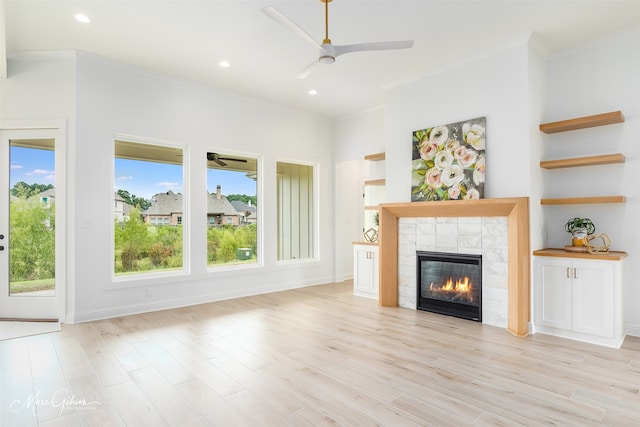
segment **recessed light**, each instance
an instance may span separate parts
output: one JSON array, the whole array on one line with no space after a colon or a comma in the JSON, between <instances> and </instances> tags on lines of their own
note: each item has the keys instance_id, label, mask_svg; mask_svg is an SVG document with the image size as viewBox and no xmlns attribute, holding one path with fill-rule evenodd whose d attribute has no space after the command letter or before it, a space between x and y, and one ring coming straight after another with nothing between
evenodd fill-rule
<instances>
[{"instance_id":1,"label":"recessed light","mask_svg":"<svg viewBox=\"0 0 640 427\"><path fill-rule=\"evenodd\" d=\"M223 68L227 68L230 67L230 63L228 61L224 61L224 60L220 62L219 61L219 66Z\"/></svg>"},{"instance_id":2,"label":"recessed light","mask_svg":"<svg viewBox=\"0 0 640 427\"><path fill-rule=\"evenodd\" d=\"M311 95L317 95L318 93L318 91L314 89L312 89L307 92Z\"/></svg>"},{"instance_id":3,"label":"recessed light","mask_svg":"<svg viewBox=\"0 0 640 427\"><path fill-rule=\"evenodd\" d=\"M91 22L90 18L86 15L81 13L79 13L74 16L75 20L82 23L89 23Z\"/></svg>"}]
</instances>

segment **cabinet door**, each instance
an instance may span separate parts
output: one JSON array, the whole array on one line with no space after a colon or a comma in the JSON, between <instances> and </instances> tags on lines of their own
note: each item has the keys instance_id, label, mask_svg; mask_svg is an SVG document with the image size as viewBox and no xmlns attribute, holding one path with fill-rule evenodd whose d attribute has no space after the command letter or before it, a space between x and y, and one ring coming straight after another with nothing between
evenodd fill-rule
<instances>
[{"instance_id":1,"label":"cabinet door","mask_svg":"<svg viewBox=\"0 0 640 427\"><path fill-rule=\"evenodd\" d=\"M373 282L370 254L370 247L364 245L360 246L356 245L354 247L354 294L368 294L372 292L372 280Z\"/></svg>"},{"instance_id":2,"label":"cabinet door","mask_svg":"<svg viewBox=\"0 0 640 427\"><path fill-rule=\"evenodd\" d=\"M378 298L378 247L371 245L354 245L354 294L376 299Z\"/></svg>"},{"instance_id":3,"label":"cabinet door","mask_svg":"<svg viewBox=\"0 0 640 427\"><path fill-rule=\"evenodd\" d=\"M370 263L371 284L371 288L372 296L376 298L378 297L379 287L379 247L375 246L371 248Z\"/></svg>"},{"instance_id":4,"label":"cabinet door","mask_svg":"<svg viewBox=\"0 0 640 427\"><path fill-rule=\"evenodd\" d=\"M535 322L540 325L570 330L572 326L572 275L571 263L561 259L541 258L535 258L536 275L535 288Z\"/></svg>"},{"instance_id":5,"label":"cabinet door","mask_svg":"<svg viewBox=\"0 0 640 427\"><path fill-rule=\"evenodd\" d=\"M613 268L611 263L585 262L576 260L573 264L574 269L572 270L573 280L573 331L605 337L614 337L614 297Z\"/></svg>"}]
</instances>

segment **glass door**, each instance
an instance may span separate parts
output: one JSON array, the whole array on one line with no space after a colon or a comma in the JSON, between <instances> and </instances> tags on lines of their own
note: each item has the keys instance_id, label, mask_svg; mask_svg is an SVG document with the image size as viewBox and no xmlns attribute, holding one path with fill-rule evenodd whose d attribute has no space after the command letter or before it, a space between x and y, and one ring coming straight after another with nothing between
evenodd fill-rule
<instances>
[{"instance_id":1,"label":"glass door","mask_svg":"<svg viewBox=\"0 0 640 427\"><path fill-rule=\"evenodd\" d=\"M2 319L58 320L58 301L56 287L56 147L55 130L40 129L0 130L0 201L0 315Z\"/></svg>"}]
</instances>

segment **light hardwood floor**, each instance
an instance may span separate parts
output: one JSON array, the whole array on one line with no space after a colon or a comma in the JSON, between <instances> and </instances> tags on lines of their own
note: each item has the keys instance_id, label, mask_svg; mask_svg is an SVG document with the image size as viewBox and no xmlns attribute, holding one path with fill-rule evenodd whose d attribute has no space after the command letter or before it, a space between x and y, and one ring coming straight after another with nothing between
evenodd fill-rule
<instances>
[{"instance_id":1,"label":"light hardwood floor","mask_svg":"<svg viewBox=\"0 0 640 427\"><path fill-rule=\"evenodd\" d=\"M1 372L1 426L81 426L147 426L303 426L326 425L363 426L456 426L540 425L584 426L599 425L640 426L640 338L628 337L621 349L616 350L538 334L524 338L515 337L503 329L415 310L378 307L375 301L353 296L350 281L183 308L75 325L64 325L61 332L0 342Z\"/></svg>"}]
</instances>

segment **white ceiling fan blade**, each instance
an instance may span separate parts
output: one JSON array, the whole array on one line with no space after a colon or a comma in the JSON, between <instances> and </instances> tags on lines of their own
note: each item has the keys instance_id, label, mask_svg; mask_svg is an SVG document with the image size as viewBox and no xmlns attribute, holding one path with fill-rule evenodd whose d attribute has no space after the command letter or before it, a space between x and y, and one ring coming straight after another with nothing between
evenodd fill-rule
<instances>
[{"instance_id":1,"label":"white ceiling fan blade","mask_svg":"<svg viewBox=\"0 0 640 427\"><path fill-rule=\"evenodd\" d=\"M387 50L404 49L410 48L414 45L414 40L408 40L406 41L399 41L377 42L365 43L346 45L334 45L335 53L336 57L346 53L362 51Z\"/></svg>"},{"instance_id":2,"label":"white ceiling fan blade","mask_svg":"<svg viewBox=\"0 0 640 427\"><path fill-rule=\"evenodd\" d=\"M288 29L289 29L311 43L316 47L321 46L315 39L299 26L277 10L272 7L266 7L262 9L265 14L276 22Z\"/></svg>"},{"instance_id":3,"label":"white ceiling fan blade","mask_svg":"<svg viewBox=\"0 0 640 427\"><path fill-rule=\"evenodd\" d=\"M306 79L311 73L315 67L315 66L319 64L320 63L316 60L306 66L296 77L299 79Z\"/></svg>"}]
</instances>

